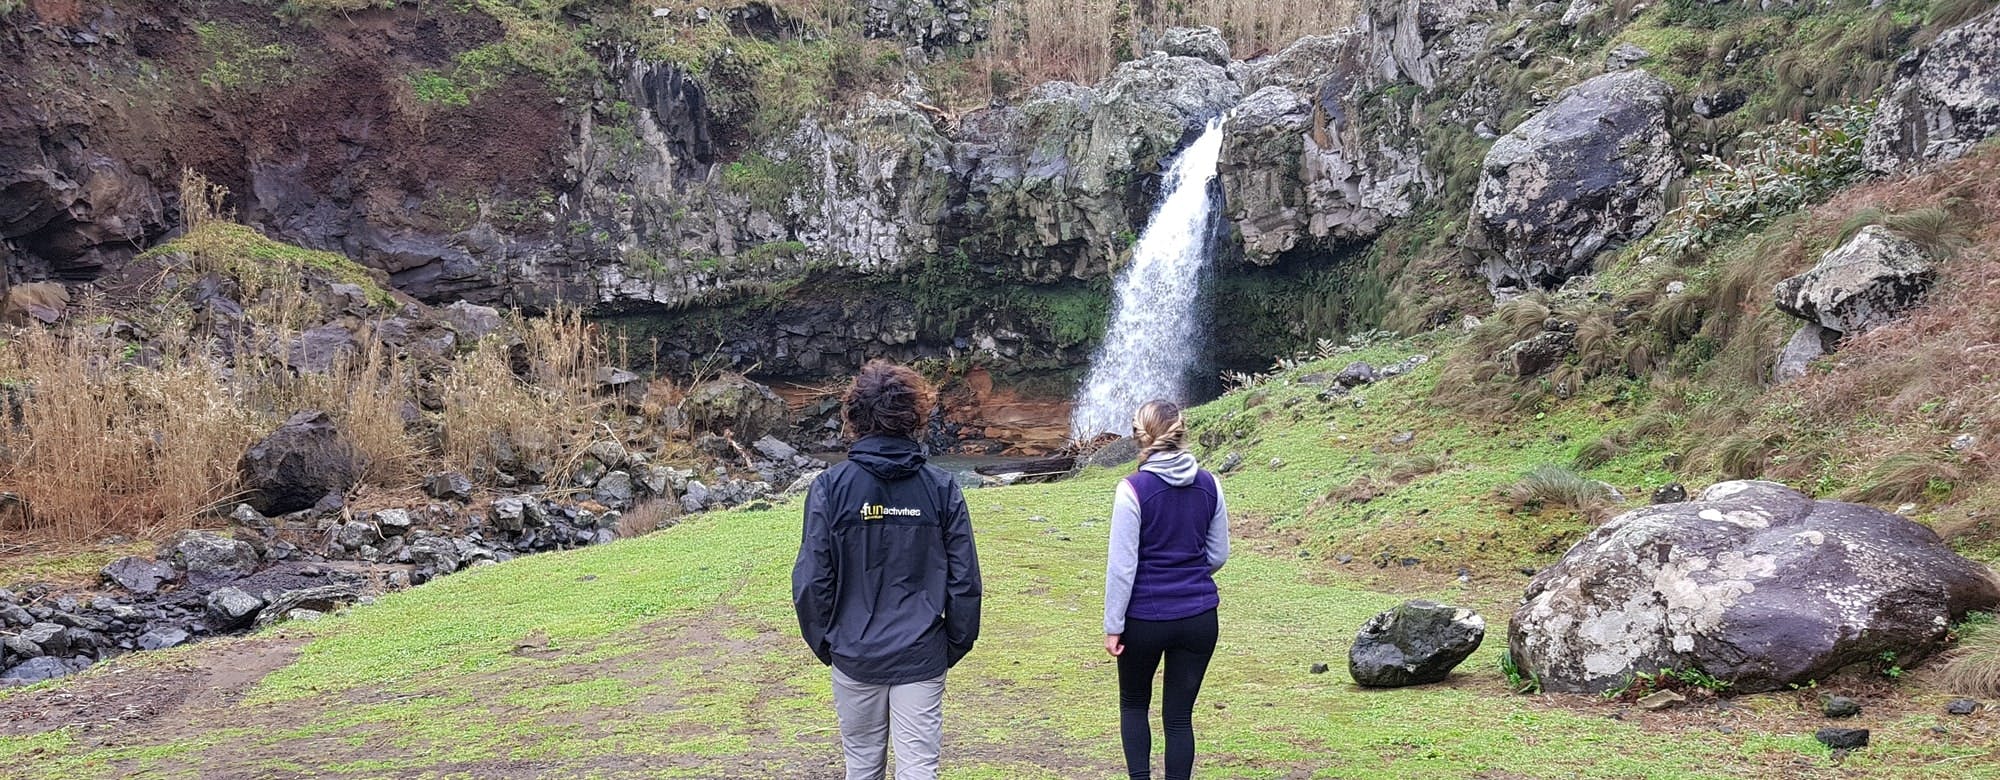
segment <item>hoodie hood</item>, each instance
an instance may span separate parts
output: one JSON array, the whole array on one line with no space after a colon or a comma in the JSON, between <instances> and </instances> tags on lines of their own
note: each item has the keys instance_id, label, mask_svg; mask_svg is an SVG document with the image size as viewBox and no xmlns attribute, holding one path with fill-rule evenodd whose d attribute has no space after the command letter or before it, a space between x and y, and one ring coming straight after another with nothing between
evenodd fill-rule
<instances>
[{"instance_id":1,"label":"hoodie hood","mask_svg":"<svg viewBox=\"0 0 2000 780\"><path fill-rule=\"evenodd\" d=\"M1191 484L1199 472L1199 465L1192 455L1184 451L1158 453L1149 458L1140 466L1140 470L1155 474L1170 485L1180 487Z\"/></svg>"},{"instance_id":2,"label":"hoodie hood","mask_svg":"<svg viewBox=\"0 0 2000 780\"><path fill-rule=\"evenodd\" d=\"M851 461L883 480L898 480L910 477L920 472L927 461L918 442L906 438L882 435L871 435L856 441L849 449L848 456Z\"/></svg>"}]
</instances>

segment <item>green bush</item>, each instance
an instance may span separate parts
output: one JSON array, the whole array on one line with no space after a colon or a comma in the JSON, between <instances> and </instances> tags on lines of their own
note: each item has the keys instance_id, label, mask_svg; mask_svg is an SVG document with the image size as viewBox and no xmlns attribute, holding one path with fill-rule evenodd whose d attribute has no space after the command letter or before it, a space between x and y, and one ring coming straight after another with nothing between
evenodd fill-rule
<instances>
[{"instance_id":1,"label":"green bush","mask_svg":"<svg viewBox=\"0 0 2000 780\"><path fill-rule=\"evenodd\" d=\"M1860 153L1874 109L1872 105L1833 108L1804 123L1787 122L1745 135L1733 160L1703 155L1703 170L1687 184L1687 200L1671 214L1667 225L1653 240L1653 245L1679 257L1713 246L1719 239L1792 213L1803 205L1819 202L1838 189L1860 180L1866 174Z\"/></svg>"}]
</instances>

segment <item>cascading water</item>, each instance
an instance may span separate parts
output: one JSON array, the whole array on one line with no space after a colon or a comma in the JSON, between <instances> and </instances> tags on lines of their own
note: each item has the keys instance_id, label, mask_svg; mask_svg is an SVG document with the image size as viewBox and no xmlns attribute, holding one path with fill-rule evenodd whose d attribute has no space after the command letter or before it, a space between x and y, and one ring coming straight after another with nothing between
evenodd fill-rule
<instances>
[{"instance_id":1,"label":"cascading water","mask_svg":"<svg viewBox=\"0 0 2000 780\"><path fill-rule=\"evenodd\" d=\"M1204 133L1172 161L1164 181L1166 194L1138 240L1131 261L1115 281L1115 298L1108 332L1093 360L1071 418L1071 436L1080 442L1101 434L1129 432L1131 416L1139 404L1158 398L1185 403L1188 381L1203 349L1203 308L1199 300L1204 273L1212 255L1211 215L1216 205L1209 186L1216 176L1222 138L1220 117L1210 122Z\"/></svg>"}]
</instances>

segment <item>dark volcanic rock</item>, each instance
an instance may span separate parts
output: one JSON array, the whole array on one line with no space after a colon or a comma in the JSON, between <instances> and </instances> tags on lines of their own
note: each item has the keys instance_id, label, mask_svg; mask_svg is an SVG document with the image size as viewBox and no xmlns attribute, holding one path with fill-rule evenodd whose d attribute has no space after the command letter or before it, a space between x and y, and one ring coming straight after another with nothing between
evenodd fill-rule
<instances>
[{"instance_id":1,"label":"dark volcanic rock","mask_svg":"<svg viewBox=\"0 0 2000 780\"><path fill-rule=\"evenodd\" d=\"M163 649L180 645L188 641L190 637L188 632L179 628L169 627L160 627L149 630L137 638L136 643L140 649L149 650Z\"/></svg>"},{"instance_id":2,"label":"dark volcanic rock","mask_svg":"<svg viewBox=\"0 0 2000 780\"><path fill-rule=\"evenodd\" d=\"M1688 497L1686 489L1681 483L1675 482L1663 486L1655 490L1652 494L1650 502L1655 505L1678 503L1686 501Z\"/></svg>"},{"instance_id":3,"label":"dark volcanic rock","mask_svg":"<svg viewBox=\"0 0 2000 780\"><path fill-rule=\"evenodd\" d=\"M1438 682L1444 680L1452 669L1477 650L1484 638L1485 620L1474 611L1421 600L1412 600L1376 616L1363 625L1350 651L1349 671L1357 684L1376 687L1394 687Z\"/></svg>"},{"instance_id":4,"label":"dark volcanic rock","mask_svg":"<svg viewBox=\"0 0 2000 780\"><path fill-rule=\"evenodd\" d=\"M427 476L424 483L425 494L440 500L470 501L474 487L469 478L457 472L444 472Z\"/></svg>"},{"instance_id":5,"label":"dark volcanic rock","mask_svg":"<svg viewBox=\"0 0 2000 780\"><path fill-rule=\"evenodd\" d=\"M1817 740L1828 747L1837 750L1850 750L1865 747L1869 744L1870 733L1869 729L1833 728L1821 728L1815 735Z\"/></svg>"},{"instance_id":6,"label":"dark volcanic rock","mask_svg":"<svg viewBox=\"0 0 2000 780\"><path fill-rule=\"evenodd\" d=\"M1575 274L1587 272L1595 255L1649 231L1665 213L1664 189L1681 167L1666 125L1671 87L1642 69L1603 74L1563 91L1555 101L1493 144L1484 161L1472 208L1472 243L1492 252L1484 270L1491 285L1553 288Z\"/></svg>"},{"instance_id":7,"label":"dark volcanic rock","mask_svg":"<svg viewBox=\"0 0 2000 780\"><path fill-rule=\"evenodd\" d=\"M128 556L114 561L103 568L101 574L105 580L136 594L145 595L157 592L162 584L175 579L176 573L171 567L152 559L133 556Z\"/></svg>"},{"instance_id":8,"label":"dark volcanic rock","mask_svg":"<svg viewBox=\"0 0 2000 780\"><path fill-rule=\"evenodd\" d=\"M1822 703L1823 714L1830 718L1845 718L1857 716L1861 713L1862 708L1859 702L1849 697L1836 695L1826 697Z\"/></svg>"},{"instance_id":9,"label":"dark volcanic rock","mask_svg":"<svg viewBox=\"0 0 2000 780\"><path fill-rule=\"evenodd\" d=\"M249 575L255 570L258 560L255 550L247 543L212 532L191 530L180 533L168 542L163 557L184 573L189 585L197 589L206 589L225 584Z\"/></svg>"},{"instance_id":10,"label":"dark volcanic rock","mask_svg":"<svg viewBox=\"0 0 2000 780\"><path fill-rule=\"evenodd\" d=\"M1959 698L1947 703L1946 712L1951 715L1958 716L1964 716L1973 714L1979 709L1980 705L1978 701L1967 698Z\"/></svg>"},{"instance_id":11,"label":"dark volcanic rock","mask_svg":"<svg viewBox=\"0 0 2000 780\"><path fill-rule=\"evenodd\" d=\"M25 685L68 676L78 670L70 663L52 656L43 656L30 659L0 673L0 684Z\"/></svg>"},{"instance_id":12,"label":"dark volcanic rock","mask_svg":"<svg viewBox=\"0 0 2000 780\"><path fill-rule=\"evenodd\" d=\"M1531 582L1511 624L1512 657L1553 692L1597 692L1623 685L1634 673L1696 668L1732 684L1732 692L1755 693L1829 677L1836 669L1891 653L1905 666L1920 661L1944 642L1950 621L1970 610L1989 610L2000 603L2000 586L1985 567L1956 555L1926 527L1871 507L1812 499L1779 484L1737 480L1713 485L1692 502L1647 507L1619 516L1588 536Z\"/></svg>"},{"instance_id":13,"label":"dark volcanic rock","mask_svg":"<svg viewBox=\"0 0 2000 780\"><path fill-rule=\"evenodd\" d=\"M236 587L223 587L210 593L205 600L208 616L216 628L225 629L233 629L249 623L264 606L264 601Z\"/></svg>"},{"instance_id":14,"label":"dark volcanic rock","mask_svg":"<svg viewBox=\"0 0 2000 780\"><path fill-rule=\"evenodd\" d=\"M325 412L310 410L296 413L275 431L252 446L237 464L247 492L245 502L263 514L278 515L312 508L327 494L343 494L357 482L359 470L354 450Z\"/></svg>"},{"instance_id":15,"label":"dark volcanic rock","mask_svg":"<svg viewBox=\"0 0 2000 780\"><path fill-rule=\"evenodd\" d=\"M1334 379L1339 385L1351 388L1372 383L1377 380L1377 369L1369 363L1357 361L1348 365L1337 374Z\"/></svg>"}]
</instances>

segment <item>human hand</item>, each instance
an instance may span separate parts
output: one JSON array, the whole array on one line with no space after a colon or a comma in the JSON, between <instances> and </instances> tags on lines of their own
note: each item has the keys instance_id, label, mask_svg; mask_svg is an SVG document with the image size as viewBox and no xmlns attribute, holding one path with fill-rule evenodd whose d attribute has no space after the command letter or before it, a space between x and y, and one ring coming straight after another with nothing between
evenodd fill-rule
<instances>
[{"instance_id":1,"label":"human hand","mask_svg":"<svg viewBox=\"0 0 2000 780\"><path fill-rule=\"evenodd\" d=\"M1114 657L1121 655L1124 649L1121 639L1121 635L1115 634L1107 634L1105 638L1105 649L1108 654Z\"/></svg>"}]
</instances>

